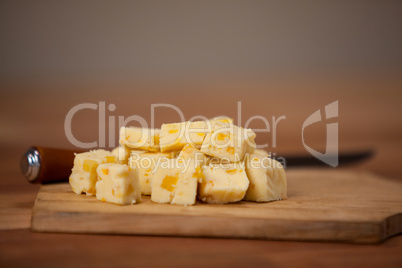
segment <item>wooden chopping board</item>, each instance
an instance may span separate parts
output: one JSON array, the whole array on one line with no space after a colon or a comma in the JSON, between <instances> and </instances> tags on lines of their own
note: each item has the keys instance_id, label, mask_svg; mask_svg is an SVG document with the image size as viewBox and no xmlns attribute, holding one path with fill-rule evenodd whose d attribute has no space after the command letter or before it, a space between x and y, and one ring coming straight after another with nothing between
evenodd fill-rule
<instances>
[{"instance_id":1,"label":"wooden chopping board","mask_svg":"<svg viewBox=\"0 0 402 268\"><path fill-rule=\"evenodd\" d=\"M331 241L361 243L375 243L402 232L402 183L377 176L370 173L346 170L322 169L287 170L288 188L288 200L266 203L242 202L223 205L210 205L199 202L194 206L182 206L152 203L149 197L144 196L141 204L122 206L102 202L93 197L74 194L67 183L47 185L41 186L33 210L31 230L41 232L152 235L239 238L285 240L320 241Z\"/></svg>"}]
</instances>

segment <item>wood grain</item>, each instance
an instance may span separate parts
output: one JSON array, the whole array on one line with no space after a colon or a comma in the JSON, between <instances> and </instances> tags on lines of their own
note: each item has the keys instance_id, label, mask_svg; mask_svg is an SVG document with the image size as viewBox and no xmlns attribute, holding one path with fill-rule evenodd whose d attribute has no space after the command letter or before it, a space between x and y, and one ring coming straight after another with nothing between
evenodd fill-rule
<instances>
[{"instance_id":1,"label":"wood grain","mask_svg":"<svg viewBox=\"0 0 402 268\"><path fill-rule=\"evenodd\" d=\"M335 241L359 243L375 243L402 232L402 184L379 177L366 172L322 170L296 170L288 172L289 200L267 203L242 202L225 205L210 205L199 202L194 206L187 207L152 203L148 197L144 197L141 204L130 206L119 206L98 201L95 197L89 197L72 193L69 184L42 185L33 209L32 230L42 232L94 233L206 237L218 237L314 241Z\"/></svg>"},{"instance_id":2,"label":"wood grain","mask_svg":"<svg viewBox=\"0 0 402 268\"><path fill-rule=\"evenodd\" d=\"M68 84L60 82L40 81L18 81L10 86L0 82L0 90L2 94L0 109L0 145L2 149L0 165L0 267L107 267L111 266L118 267L253 267L402 267L402 234L378 244L319 243L245 239L228 239L119 235L94 235L29 232L32 208L40 186L28 184L20 173L18 163L25 150L34 144L46 146L75 149L66 138L63 125L66 114L75 105L86 102L95 103L103 101L117 105L116 111L106 115L127 116L138 114L149 120L150 104L159 103L175 104L184 112L187 119L199 113L208 117L223 114L236 118L236 101L243 101L242 124L251 116L258 114L266 117L286 115L287 119L280 123L276 148L271 149L279 155L287 153L307 153L301 142L300 129L304 120L314 111L335 100L339 100L339 146L341 150L372 148L376 150L375 156L366 162L349 167L354 170L369 171L396 182L402 183L402 167L400 159L402 144L402 107L400 103L402 96L402 77L400 70L393 75L387 72L380 73L314 74L310 76L286 74L274 77L265 72L260 78L231 77L226 79L191 81L163 81L159 84L152 79L148 81L117 82L90 84ZM98 134L96 111L89 111L74 118L73 132L80 141L90 142L95 141ZM307 142L313 146L325 141L325 124L320 128L313 128L307 135ZM157 124L177 120L177 114L167 111L156 114ZM259 134L259 143L267 142L272 145L270 135ZM298 192L291 189L290 201ZM255 122L254 128L264 127L259 122Z\"/></svg>"}]
</instances>

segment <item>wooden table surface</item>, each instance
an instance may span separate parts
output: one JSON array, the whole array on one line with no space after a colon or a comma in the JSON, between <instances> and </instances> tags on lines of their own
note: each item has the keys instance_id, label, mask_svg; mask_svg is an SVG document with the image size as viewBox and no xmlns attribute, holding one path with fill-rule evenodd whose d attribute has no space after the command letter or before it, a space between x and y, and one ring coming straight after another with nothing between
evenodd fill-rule
<instances>
[{"instance_id":1,"label":"wooden table surface","mask_svg":"<svg viewBox=\"0 0 402 268\"><path fill-rule=\"evenodd\" d=\"M400 162L400 152L402 148L402 109L400 103L402 99L402 76L398 74L365 74L352 75L272 77L259 78L245 77L216 80L182 81L138 81L129 83L103 82L88 84L68 84L27 82L0 85L1 160L0 165L0 267L37 266L45 267L108 266L144 266L151 267L164 266L185 267L234 266L251 267L326 266L402 267L402 235L396 236L380 244L372 245L225 239L63 234L34 233L29 230L31 211L39 186L28 184L19 172L19 157L31 145L72 148L64 133L64 119L69 109L80 103L105 101L116 105L117 109L107 115L140 115L150 120L150 105L154 103L168 103L176 105L183 111L187 119L196 114L210 116L224 114L235 117L237 102L242 101L243 124L250 116L258 114L268 117L286 115L287 119L278 125L277 147L268 149L279 154L289 152L306 153L301 142L301 125L310 114L335 100L339 100L339 134L340 150L348 151L369 148L375 149L376 153L373 158L363 163L348 167L352 169L368 170L381 175L386 179L402 181L402 166ZM97 114L93 111L84 111L74 118L73 130L78 139L89 142L97 138ZM309 137L306 141L320 149L325 139L325 124L306 132ZM157 123L177 120L177 114L168 111L157 113ZM257 141L262 144L266 139L261 135ZM257 123L252 127L260 127L261 123Z\"/></svg>"}]
</instances>

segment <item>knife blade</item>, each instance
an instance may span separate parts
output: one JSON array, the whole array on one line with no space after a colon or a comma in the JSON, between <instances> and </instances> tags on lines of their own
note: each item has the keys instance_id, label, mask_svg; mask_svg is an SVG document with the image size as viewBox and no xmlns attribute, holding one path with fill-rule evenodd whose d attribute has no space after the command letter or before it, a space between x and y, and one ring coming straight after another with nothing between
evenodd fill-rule
<instances>
[{"instance_id":1,"label":"knife blade","mask_svg":"<svg viewBox=\"0 0 402 268\"><path fill-rule=\"evenodd\" d=\"M375 151L370 149L365 150L352 152L342 152L337 155L330 155L332 154L326 156L321 160L311 155L286 155L282 156L285 160L285 168L302 167L332 167L327 165L324 160L329 160L338 157L338 167L343 167L347 165L355 164L370 158L375 155Z\"/></svg>"},{"instance_id":2,"label":"knife blade","mask_svg":"<svg viewBox=\"0 0 402 268\"><path fill-rule=\"evenodd\" d=\"M75 153L85 152L82 150L78 150L50 148L33 146L24 153L21 159L20 165L21 171L25 178L31 183L42 183L67 182L70 175L74 160ZM285 168L302 167L331 167L320 160L310 155L282 155L281 157L285 160L284 163ZM375 152L372 150L366 150L357 152L341 153L339 155L339 166L357 163L373 156ZM275 156L276 160L280 158L280 156ZM327 157L335 157L331 155Z\"/></svg>"}]
</instances>

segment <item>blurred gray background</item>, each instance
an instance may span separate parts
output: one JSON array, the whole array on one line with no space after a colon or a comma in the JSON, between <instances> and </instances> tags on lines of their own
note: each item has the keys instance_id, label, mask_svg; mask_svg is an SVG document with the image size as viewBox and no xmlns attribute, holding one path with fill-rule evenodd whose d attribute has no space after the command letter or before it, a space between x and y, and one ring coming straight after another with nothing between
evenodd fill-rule
<instances>
[{"instance_id":1,"label":"blurred gray background","mask_svg":"<svg viewBox=\"0 0 402 268\"><path fill-rule=\"evenodd\" d=\"M72 146L65 134L64 123L66 115L71 108L79 104L104 102L116 105L116 110L107 112L106 117L140 115L149 122L151 104L168 103L180 108L187 120L196 115L211 116L226 115L238 120L237 103L242 102L242 126L250 116L260 115L268 119L285 115L287 120L281 121L277 129L277 147L272 148L272 133L258 134L257 144L270 144L272 152L307 154L301 139L303 122L314 112L335 101L339 101L339 142L340 152L375 148L377 156L367 163L371 170L385 172L394 176L401 174L400 158L391 156L399 156L402 143L402 1L143 1L0 1L0 147L4 151L3 158L12 160L14 167L4 166L11 162L0 160L0 169L18 172L18 158L31 145L67 148ZM72 128L76 138L84 142L92 142L98 139L98 111L88 110L78 113L74 118ZM322 121L306 129L306 141L309 146L324 152L326 141L326 122ZM156 115L156 125L180 120L175 112L161 109ZM262 121L254 121L251 128L265 127ZM112 132L117 136L117 127Z\"/></svg>"},{"instance_id":2,"label":"blurred gray background","mask_svg":"<svg viewBox=\"0 0 402 268\"><path fill-rule=\"evenodd\" d=\"M0 82L53 80L58 81L89 81L99 79L176 79L196 77L228 77L250 74L260 76L276 73L377 72L400 72L402 68L402 1L180 1L2 1L0 3Z\"/></svg>"}]
</instances>

